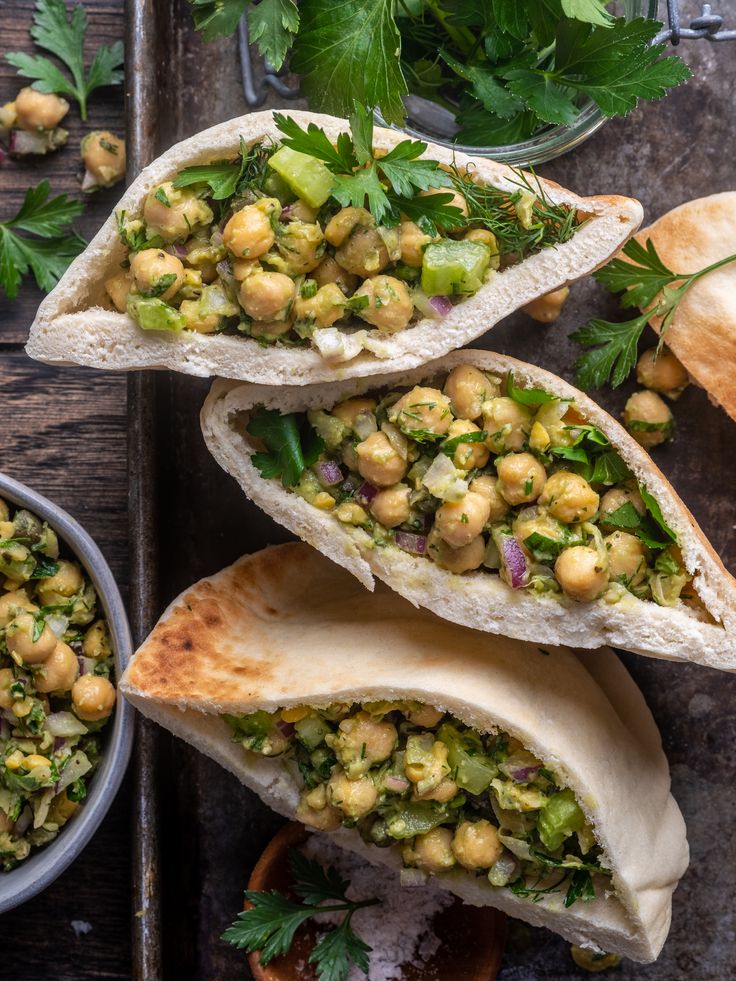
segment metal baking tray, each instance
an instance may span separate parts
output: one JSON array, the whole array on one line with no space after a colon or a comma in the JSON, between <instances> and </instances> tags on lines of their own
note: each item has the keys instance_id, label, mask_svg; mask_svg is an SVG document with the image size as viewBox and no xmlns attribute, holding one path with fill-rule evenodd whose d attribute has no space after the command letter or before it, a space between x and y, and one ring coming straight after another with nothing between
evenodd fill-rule
<instances>
[{"instance_id":1,"label":"metal baking tray","mask_svg":"<svg viewBox=\"0 0 736 981\"><path fill-rule=\"evenodd\" d=\"M135 766L133 966L134 981L250 979L245 957L224 944L219 937L239 909L250 869L281 821L213 762L151 725L139 719ZM243 497L236 485L209 457L200 434L198 415L209 381L163 372L130 374L128 381L131 620L136 642L141 641L167 603L186 586L239 556L290 537ZM734 679L713 671L624 655L655 713L672 767L674 790L689 825L694 864L675 895L672 933L660 960L649 968L626 963L616 973L617 978L716 981L733 976L731 941L736 924L731 898L736 892L736 859L731 813L736 767L732 752ZM717 73L711 70L707 45L692 45L687 54L697 79L659 104L647 105L627 120L610 123L576 153L545 166L542 173L583 193L614 191L641 197L651 218L697 193L731 188L736 136L729 122L736 64L722 55ZM205 45L193 30L187 0L127 0L127 106L130 176L174 142L219 121L247 112L236 39ZM677 404L678 438L656 458L732 569L736 567L735 524L736 454L732 452L734 424L708 402L703 392L691 387ZM616 316L616 304L590 279L576 287L559 323L547 329L518 314L475 344L513 354L569 377L577 351L566 335L593 312ZM573 966L566 943L549 933L513 921L501 981L588 977ZM619 413L630 388L599 394L607 408ZM271 88L265 106L295 106ZM254 58L255 86L260 86L264 66ZM701 476L707 466L717 467L708 481Z\"/></svg>"}]
</instances>

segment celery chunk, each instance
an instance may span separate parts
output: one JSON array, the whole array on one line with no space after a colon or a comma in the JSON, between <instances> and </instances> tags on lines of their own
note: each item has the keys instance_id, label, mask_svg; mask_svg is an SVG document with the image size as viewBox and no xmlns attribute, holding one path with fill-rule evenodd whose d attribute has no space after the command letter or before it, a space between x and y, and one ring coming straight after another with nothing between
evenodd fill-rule
<instances>
[{"instance_id":1,"label":"celery chunk","mask_svg":"<svg viewBox=\"0 0 736 981\"><path fill-rule=\"evenodd\" d=\"M333 175L324 163L311 156L284 146L270 157L269 166L282 178L295 194L310 206L316 208L321 207L329 198L334 182Z\"/></svg>"},{"instance_id":2,"label":"celery chunk","mask_svg":"<svg viewBox=\"0 0 736 981\"><path fill-rule=\"evenodd\" d=\"M483 284L483 279L490 265L491 253L489 248L481 242L466 240L444 240L427 246L424 252L422 268L422 289L428 296L461 294L468 295L477 292Z\"/></svg>"}]
</instances>

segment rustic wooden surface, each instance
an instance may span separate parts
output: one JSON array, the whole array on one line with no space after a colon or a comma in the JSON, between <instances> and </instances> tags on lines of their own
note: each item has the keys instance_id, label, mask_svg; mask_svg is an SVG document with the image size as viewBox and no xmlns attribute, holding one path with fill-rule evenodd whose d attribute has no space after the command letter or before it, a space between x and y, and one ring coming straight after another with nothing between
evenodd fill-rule
<instances>
[{"instance_id":1,"label":"rustic wooden surface","mask_svg":"<svg viewBox=\"0 0 736 981\"><path fill-rule=\"evenodd\" d=\"M688 823L693 863L675 896L672 933L659 962L647 968L625 963L616 978L719 981L733 976L736 879L734 724L731 706L736 680L721 673L625 655L625 660L652 705L672 767L674 791ZM6 451L2 467L62 502L95 534L121 580L125 582L125 386L122 377L73 369L58 371L28 363L19 347L39 295L30 287L14 305L0 300L0 344L4 381L0 395ZM249 978L244 958L218 939L241 904L250 868L280 821L226 773L183 744L164 735L160 758L161 828L165 978L209 980ZM736 45L688 44L681 49L697 77L661 104L647 105L629 119L610 123L574 154L540 168L541 173L584 193L613 191L640 197L650 220L690 196L734 188ZM157 379L159 552L161 559L161 608L186 585L242 554L288 537L251 505L206 453L198 426L198 411L209 384L203 380L163 374ZM0 919L0 975L27 981L128 977L128 803L125 790L92 844L71 870L27 910ZM676 405L677 440L655 455L733 572L736 568L735 425L711 405L702 392L691 387ZM158 68L161 148L210 124L245 111L234 42L203 46L188 24L185 0L158 0L173 58ZM590 280L577 286L559 324L543 328L520 316L510 318L479 343L536 362L569 378L577 349L566 336L592 314L615 314L616 304ZM566 944L553 934L513 923L501 981L588 977L573 967ZM0 215L29 183L49 174L58 189L76 188L71 147L39 165L7 165L0 170ZM0 44L5 51L25 46L31 0L5 0L0 6ZM123 33L120 4L88 2L93 32L109 40ZM91 124L120 129L121 102L111 92L92 103ZM93 200L83 229L91 233L114 203L115 191ZM13 96L16 86L7 66L0 65L0 101ZM598 393L605 406L619 413L628 391ZM69 920L86 919L94 925L91 935L75 940ZM718 7L732 24L736 21L736 0L722 0Z\"/></svg>"}]
</instances>

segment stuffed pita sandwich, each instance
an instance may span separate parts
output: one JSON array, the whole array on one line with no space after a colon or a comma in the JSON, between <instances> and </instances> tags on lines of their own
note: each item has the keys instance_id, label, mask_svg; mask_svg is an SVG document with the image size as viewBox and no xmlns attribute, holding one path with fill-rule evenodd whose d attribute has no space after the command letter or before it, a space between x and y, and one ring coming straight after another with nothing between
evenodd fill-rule
<instances>
[{"instance_id":1,"label":"stuffed pita sandwich","mask_svg":"<svg viewBox=\"0 0 736 981\"><path fill-rule=\"evenodd\" d=\"M394 131L373 128L372 117L364 111L348 121L293 110L288 117L269 112L252 113L214 127L175 146L140 174L96 237L40 307L26 348L31 357L52 363L73 363L108 369L169 368L197 375L216 375L268 384L304 384L410 368L465 345L512 311L596 269L614 255L639 225L643 213L637 201L618 196L580 197L552 183L498 164L404 138Z\"/></svg>"},{"instance_id":2,"label":"stuffed pita sandwich","mask_svg":"<svg viewBox=\"0 0 736 981\"><path fill-rule=\"evenodd\" d=\"M216 381L202 411L202 428L209 449L253 501L288 529L352 572L370 590L376 576L414 603L465 626L524 639L589 648L609 644L656 657L693 661L728 670L736 669L736 585L679 497L648 455L612 417L581 392L542 369L490 352L462 351L409 372L287 391Z\"/></svg>"},{"instance_id":3,"label":"stuffed pita sandwich","mask_svg":"<svg viewBox=\"0 0 736 981\"><path fill-rule=\"evenodd\" d=\"M119 688L141 711L222 764L278 812L333 835L337 842L370 860L406 870L401 876L414 884L428 875L472 905L493 905L532 924L550 928L575 943L650 962L658 955L669 929L672 893L688 862L684 822L670 791L670 778L656 726L637 687L610 649L584 653L480 635L418 610L382 586L371 595L342 570L306 546L294 543L263 550L194 585L173 602L128 666Z\"/></svg>"}]
</instances>

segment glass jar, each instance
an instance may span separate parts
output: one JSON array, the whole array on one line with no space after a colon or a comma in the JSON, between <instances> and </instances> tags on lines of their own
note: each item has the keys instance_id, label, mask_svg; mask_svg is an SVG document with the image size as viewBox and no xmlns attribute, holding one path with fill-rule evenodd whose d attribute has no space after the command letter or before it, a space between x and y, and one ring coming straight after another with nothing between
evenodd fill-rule
<instances>
[{"instance_id":1,"label":"glass jar","mask_svg":"<svg viewBox=\"0 0 736 981\"><path fill-rule=\"evenodd\" d=\"M447 109L410 95L406 99L408 119L401 130L416 138L442 145L472 155L492 158L516 166L534 166L565 154L581 144L603 126L607 119L591 100L585 100L575 121L570 125L553 125L546 127L524 141L515 144L492 146L478 146L461 144L453 140L450 134L454 118ZM657 19L658 0L625 0L614 7L614 11L628 20L643 16L649 19ZM377 111L377 121L382 125L386 125Z\"/></svg>"}]
</instances>

